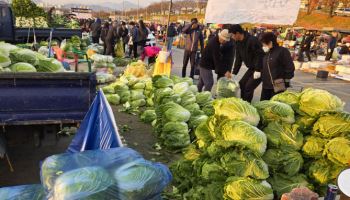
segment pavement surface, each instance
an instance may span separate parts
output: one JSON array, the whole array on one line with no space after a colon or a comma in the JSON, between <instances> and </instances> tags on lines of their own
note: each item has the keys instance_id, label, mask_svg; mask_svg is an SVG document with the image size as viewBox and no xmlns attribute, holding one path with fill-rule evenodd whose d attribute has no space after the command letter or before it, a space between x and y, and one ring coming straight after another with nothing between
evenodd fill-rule
<instances>
[{"instance_id":1,"label":"pavement surface","mask_svg":"<svg viewBox=\"0 0 350 200\"><path fill-rule=\"evenodd\" d=\"M11 172L5 159L0 159L0 187L27 184L40 183L40 162L50 155L66 152L65 151L73 137L74 136L66 136L54 137L54 135L50 135L44 139L45 141L41 147L35 147L34 142L34 137L35 129L31 127L14 127L7 130L6 135L9 145L8 152L15 171ZM179 152L170 152L163 149L157 150L155 148L157 140L150 125L142 123L138 116L118 112L120 107L112 107L116 120L117 124L125 142L128 146L140 152L146 159L162 162L167 164L176 159ZM345 109L350 112L350 82L343 81L330 78L328 81L322 81L316 80L315 75L297 71L293 80L294 90L300 90L305 87L313 87L327 90L341 98L347 104ZM174 67L171 73L181 75L183 50L179 49L173 49ZM254 101L259 101L261 90L261 85L255 92ZM243 69L238 76L239 79L244 73ZM189 66L186 73L189 74Z\"/></svg>"}]
</instances>

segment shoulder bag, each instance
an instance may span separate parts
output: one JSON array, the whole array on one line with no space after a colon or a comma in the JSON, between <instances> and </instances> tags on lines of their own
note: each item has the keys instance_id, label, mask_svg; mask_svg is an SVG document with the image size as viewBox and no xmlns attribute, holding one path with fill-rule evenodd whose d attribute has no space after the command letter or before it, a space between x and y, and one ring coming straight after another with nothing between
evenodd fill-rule
<instances>
[{"instance_id":1,"label":"shoulder bag","mask_svg":"<svg viewBox=\"0 0 350 200\"><path fill-rule=\"evenodd\" d=\"M270 62L270 55L271 53L268 54L267 64L268 70L270 77L272 85L273 85L274 93L278 93L283 92L286 90L286 85L284 79L279 79L273 80L272 73L271 75Z\"/></svg>"}]
</instances>

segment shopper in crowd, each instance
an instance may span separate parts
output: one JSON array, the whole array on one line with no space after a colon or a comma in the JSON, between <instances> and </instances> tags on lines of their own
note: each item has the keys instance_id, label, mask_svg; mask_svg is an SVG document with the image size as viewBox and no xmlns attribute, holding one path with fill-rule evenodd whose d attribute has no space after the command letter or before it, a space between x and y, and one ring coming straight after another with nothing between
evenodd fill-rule
<instances>
[{"instance_id":1,"label":"shopper in crowd","mask_svg":"<svg viewBox=\"0 0 350 200\"><path fill-rule=\"evenodd\" d=\"M168 28L167 31L167 40L166 42L167 46L167 50L170 51L171 51L174 39L174 38L177 34L177 31L176 31L174 23L171 23Z\"/></svg>"},{"instance_id":2,"label":"shopper in crowd","mask_svg":"<svg viewBox=\"0 0 350 200\"><path fill-rule=\"evenodd\" d=\"M138 56L138 54L142 54L144 47L145 47L148 35L148 30L143 21L144 20L140 20L139 23L139 27L136 29L135 30L133 36L134 37L136 38L133 48L134 48L134 58L137 58ZM137 51L140 50L139 52Z\"/></svg>"},{"instance_id":3,"label":"shopper in crowd","mask_svg":"<svg viewBox=\"0 0 350 200\"><path fill-rule=\"evenodd\" d=\"M104 56L106 53L107 46L106 43L106 39L109 29L109 24L107 20L102 26L101 33L101 39L103 42L104 51L103 52Z\"/></svg>"},{"instance_id":4,"label":"shopper in crowd","mask_svg":"<svg viewBox=\"0 0 350 200\"><path fill-rule=\"evenodd\" d=\"M117 32L118 26L118 22L114 21L112 24L112 26L109 30L106 37L106 55L116 56L115 55L114 47L118 36Z\"/></svg>"},{"instance_id":5,"label":"shopper in crowd","mask_svg":"<svg viewBox=\"0 0 350 200\"><path fill-rule=\"evenodd\" d=\"M341 46L341 48L339 52L340 55L346 55L350 54L350 48L349 50L350 46L350 43L347 43L343 42Z\"/></svg>"},{"instance_id":6,"label":"shopper in crowd","mask_svg":"<svg viewBox=\"0 0 350 200\"><path fill-rule=\"evenodd\" d=\"M326 61L329 61L332 57L335 47L336 49L337 41L338 34L337 32L333 32L331 37L328 42L327 48L327 52Z\"/></svg>"},{"instance_id":7,"label":"shopper in crowd","mask_svg":"<svg viewBox=\"0 0 350 200\"><path fill-rule=\"evenodd\" d=\"M101 23L101 19L97 18L96 18L95 22L92 23L90 28L92 37L92 41L93 43L97 43L98 44L99 42L99 38L100 40L102 26Z\"/></svg>"},{"instance_id":8,"label":"shopper in crowd","mask_svg":"<svg viewBox=\"0 0 350 200\"><path fill-rule=\"evenodd\" d=\"M279 46L277 42L277 37L272 33L266 33L262 35L261 41L263 45L263 49L266 54L263 59L263 66L261 72L262 83L262 87L261 100L269 100L276 94L285 91L290 85L290 81L294 76L295 67L290 53L288 49Z\"/></svg>"},{"instance_id":9,"label":"shopper in crowd","mask_svg":"<svg viewBox=\"0 0 350 200\"><path fill-rule=\"evenodd\" d=\"M125 54L125 48L127 43L128 45L129 39L129 34L128 34L129 32L126 26L126 24L124 21L120 24L122 25L118 28L118 35L122 41L123 42L123 46L124 52Z\"/></svg>"},{"instance_id":10,"label":"shopper in crowd","mask_svg":"<svg viewBox=\"0 0 350 200\"><path fill-rule=\"evenodd\" d=\"M198 46L200 43L201 51L204 49L204 41L202 31L199 26L197 18L193 18L191 21L191 24L186 25L182 30L185 35L186 33L185 45L185 49L183 61L182 77L186 77L186 70L189 60L191 65L190 77L192 78L194 77L195 63L196 54L198 49Z\"/></svg>"},{"instance_id":11,"label":"shopper in crowd","mask_svg":"<svg viewBox=\"0 0 350 200\"><path fill-rule=\"evenodd\" d=\"M246 101L251 102L254 94L254 90L258 87L261 82L260 73L262 66L262 61L265 54L262 49L262 45L257 38L244 31L240 25L238 24L230 26L230 32L233 34L232 37L236 42L235 45L235 60L233 72L234 76L238 74L241 68L243 61L248 69L242 78L239 83L241 91L241 98Z\"/></svg>"},{"instance_id":12,"label":"shopper in crowd","mask_svg":"<svg viewBox=\"0 0 350 200\"><path fill-rule=\"evenodd\" d=\"M129 25L128 30L129 28L129 39L128 43L129 49L129 58L130 56L130 59L134 52L134 56L135 56L135 52L132 51L134 51L134 43L136 43L135 33L137 28L134 22L130 22ZM136 56L135 58L137 57L137 53L136 52Z\"/></svg>"},{"instance_id":13,"label":"shopper in crowd","mask_svg":"<svg viewBox=\"0 0 350 200\"><path fill-rule=\"evenodd\" d=\"M222 74L226 75L229 79L233 61L228 63L227 57L232 57L233 50L233 46L224 48L222 47L231 40L231 35L227 29L225 29L216 36L210 40L208 44L203 51L199 69L200 73L199 81L197 85L198 89L201 93L204 87L204 91L211 91L214 83L213 75L212 70L215 70L216 73L218 73L218 76L222 76Z\"/></svg>"},{"instance_id":14,"label":"shopper in crowd","mask_svg":"<svg viewBox=\"0 0 350 200\"><path fill-rule=\"evenodd\" d=\"M307 31L303 38L303 39L300 45L300 49L298 57L298 61L300 62L304 62L304 51L308 59L308 61L311 61L310 51L311 47L311 44L314 39L314 34L308 31Z\"/></svg>"}]
</instances>

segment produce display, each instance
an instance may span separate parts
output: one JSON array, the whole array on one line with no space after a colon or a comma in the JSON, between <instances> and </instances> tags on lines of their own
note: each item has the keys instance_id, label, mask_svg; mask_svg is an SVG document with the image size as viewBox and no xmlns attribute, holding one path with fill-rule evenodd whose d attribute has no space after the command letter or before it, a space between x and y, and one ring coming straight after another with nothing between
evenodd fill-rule
<instances>
[{"instance_id":1,"label":"produce display","mask_svg":"<svg viewBox=\"0 0 350 200\"><path fill-rule=\"evenodd\" d=\"M0 42L0 72L64 72L65 70L61 62L53 58L48 58L42 54L28 49L19 48L16 46L6 43Z\"/></svg>"},{"instance_id":2,"label":"produce display","mask_svg":"<svg viewBox=\"0 0 350 200\"><path fill-rule=\"evenodd\" d=\"M174 177L172 193L165 193L172 199L192 199L196 200L223 199L272 199L283 196L294 195L292 190L296 188L315 190L321 196L325 195L327 184L334 184L338 174L348 166L350 159L350 114L343 111L344 103L337 97L323 90L309 88L300 93L287 91L277 95L269 101L256 102L252 105L237 98L218 99L213 102L214 114L196 128L194 132L193 144L183 150L183 158L173 163L170 167Z\"/></svg>"}]
</instances>

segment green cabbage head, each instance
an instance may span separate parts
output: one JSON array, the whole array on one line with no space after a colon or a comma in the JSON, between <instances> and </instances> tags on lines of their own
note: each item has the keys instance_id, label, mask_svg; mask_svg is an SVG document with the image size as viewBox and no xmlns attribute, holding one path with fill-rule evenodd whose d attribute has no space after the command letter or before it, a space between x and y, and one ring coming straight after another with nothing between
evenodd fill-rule
<instances>
[{"instance_id":1,"label":"green cabbage head","mask_svg":"<svg viewBox=\"0 0 350 200\"><path fill-rule=\"evenodd\" d=\"M230 177L226 182L224 189L224 199L237 200L249 199L260 200L271 200L274 198L273 191L270 184L269 183L265 181L261 181L253 179L248 178L236 177Z\"/></svg>"}]
</instances>

